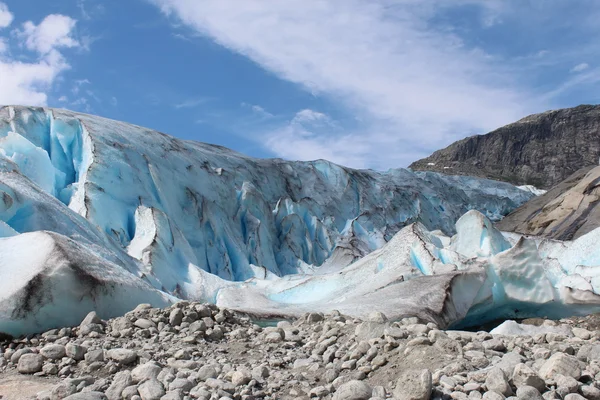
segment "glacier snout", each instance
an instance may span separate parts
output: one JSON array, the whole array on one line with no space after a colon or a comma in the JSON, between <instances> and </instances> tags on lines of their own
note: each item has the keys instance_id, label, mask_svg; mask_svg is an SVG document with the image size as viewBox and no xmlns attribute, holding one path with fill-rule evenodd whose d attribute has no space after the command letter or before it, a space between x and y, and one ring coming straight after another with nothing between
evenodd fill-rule
<instances>
[{"instance_id":1,"label":"glacier snout","mask_svg":"<svg viewBox=\"0 0 600 400\"><path fill-rule=\"evenodd\" d=\"M554 245L535 242L536 248L515 246L492 226L494 221L532 198L533 194L505 183L481 179L399 169L382 172L349 169L323 160L304 162L254 159L218 146L180 140L155 131L120 122L63 110L17 107L0 107L0 256L14 261L1 261L0 280L22 269L0 295L0 331L15 333L35 332L52 326L76 324L79 317L94 308L105 318L126 311L140 301L160 305L180 299L205 301L262 312L295 316L302 312L335 308L350 314L361 314L381 305L391 318L412 314L445 326L484 314L490 305L509 301L540 302L551 293L555 302L595 304L594 297L586 298L597 282L595 272L571 266L569 260L548 262ZM536 290L536 299L519 297L520 285L515 281L522 271L503 268L506 262L539 252L538 269L525 279L546 275L552 289ZM38 298L27 313L18 311L29 287L51 288L33 291ZM37 259L27 252L36 245L44 242ZM102 284L81 291L97 279ZM60 308L74 309L78 312L60 313ZM580 242L561 246L589 246Z\"/></svg>"}]
</instances>

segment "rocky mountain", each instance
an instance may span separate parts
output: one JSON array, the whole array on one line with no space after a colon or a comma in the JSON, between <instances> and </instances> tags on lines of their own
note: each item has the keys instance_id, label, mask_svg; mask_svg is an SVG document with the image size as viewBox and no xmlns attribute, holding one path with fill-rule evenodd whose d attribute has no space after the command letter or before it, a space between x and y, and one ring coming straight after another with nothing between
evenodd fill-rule
<instances>
[{"instance_id":1,"label":"rocky mountain","mask_svg":"<svg viewBox=\"0 0 600 400\"><path fill-rule=\"evenodd\" d=\"M600 226L600 167L587 167L580 170L544 194L529 201L496 224L501 230L531 235L541 236L559 240L570 240L578 238Z\"/></svg>"},{"instance_id":2,"label":"rocky mountain","mask_svg":"<svg viewBox=\"0 0 600 400\"><path fill-rule=\"evenodd\" d=\"M487 134L472 136L456 142L424 159L417 161L410 165L412 170L435 171L455 175L464 175L482 177L509 182L518 185L531 185L546 189L554 186L585 166L598 165L600 154L600 105L582 105L574 108L562 109L529 116Z\"/></svg>"}]
</instances>

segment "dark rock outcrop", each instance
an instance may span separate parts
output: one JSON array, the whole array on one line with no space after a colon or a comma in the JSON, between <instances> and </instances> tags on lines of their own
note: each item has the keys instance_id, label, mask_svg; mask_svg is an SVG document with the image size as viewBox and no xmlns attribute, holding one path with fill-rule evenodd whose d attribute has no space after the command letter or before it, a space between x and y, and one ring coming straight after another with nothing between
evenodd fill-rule
<instances>
[{"instance_id":1,"label":"dark rock outcrop","mask_svg":"<svg viewBox=\"0 0 600 400\"><path fill-rule=\"evenodd\" d=\"M543 195L532 199L500 221L496 226L501 230L545 237L560 240L573 240L587 233L600 226L600 167L591 168L587 167L578 171Z\"/></svg>"},{"instance_id":2,"label":"dark rock outcrop","mask_svg":"<svg viewBox=\"0 0 600 400\"><path fill-rule=\"evenodd\" d=\"M519 185L529 184L541 188L550 188L585 166L597 165L600 154L600 105L582 105L577 107L546 112L529 116L485 135L472 136L456 142L424 159L417 161L410 165L410 169L442 172L453 175L465 175L489 178L508 182Z\"/></svg>"}]
</instances>

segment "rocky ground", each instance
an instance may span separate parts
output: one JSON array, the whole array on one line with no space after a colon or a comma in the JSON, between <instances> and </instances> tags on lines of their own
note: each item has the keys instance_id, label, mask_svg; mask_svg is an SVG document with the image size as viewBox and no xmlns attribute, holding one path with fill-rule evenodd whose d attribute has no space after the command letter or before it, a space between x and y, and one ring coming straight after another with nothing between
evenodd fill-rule
<instances>
[{"instance_id":1,"label":"rocky ground","mask_svg":"<svg viewBox=\"0 0 600 400\"><path fill-rule=\"evenodd\" d=\"M51 330L40 335L0 342L0 399L141 399L145 400L208 399L317 399L351 400L392 398L400 400L453 399L600 399L600 331L597 317L577 318L558 321L531 320L526 322L539 331L555 331L524 336L500 336L485 332L441 331L433 324L421 324L414 317L391 323L380 313L374 312L368 321L355 320L336 313L325 315L313 313L293 322L282 321L271 327L260 327L248 316L204 304L181 302L165 310L142 305L122 317L103 322L93 312L77 327Z\"/></svg>"}]
</instances>

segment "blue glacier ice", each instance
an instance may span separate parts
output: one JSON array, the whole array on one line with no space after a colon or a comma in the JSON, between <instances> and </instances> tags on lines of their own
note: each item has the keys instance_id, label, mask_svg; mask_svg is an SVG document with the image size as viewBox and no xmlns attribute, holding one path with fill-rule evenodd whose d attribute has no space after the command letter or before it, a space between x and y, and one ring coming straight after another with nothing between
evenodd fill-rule
<instances>
[{"instance_id":1,"label":"blue glacier ice","mask_svg":"<svg viewBox=\"0 0 600 400\"><path fill-rule=\"evenodd\" d=\"M242 283L222 281L215 293L218 305L244 310L253 313L298 315L310 311L327 311L334 309L353 316L366 317L374 309L384 312L391 320L413 315L446 327L476 326L499 319L544 316L555 318L600 311L600 281L596 280L600 266L581 269L579 257L568 257L584 245L600 238L600 228L572 242L550 242L536 238L520 237L515 244L509 244L485 216L476 211L469 211L457 223L458 233L450 238L450 243L482 243L479 254L473 255L474 246L460 246L444 245L439 233L430 232L419 222L404 228L382 247L348 266L322 274L285 276L269 282L255 279ZM551 248L566 255L559 260L545 255ZM486 232L486 241L481 241L481 232Z\"/></svg>"},{"instance_id":2,"label":"blue glacier ice","mask_svg":"<svg viewBox=\"0 0 600 400\"><path fill-rule=\"evenodd\" d=\"M509 184L482 179L397 169L384 172L350 169L322 160L303 162L251 158L219 146L181 140L144 128L103 118L56 109L7 106L0 109L0 248L11 249L25 260L19 267L58 280L77 264L107 289L84 297L81 313L93 308L111 315L110 298L117 303L126 292L138 293L122 303L129 306L138 300L160 305L182 298L210 301L232 306L251 305L255 311L276 310L292 313L325 307L328 302L358 313L374 305L359 302L362 295L381 303L392 296L398 304L414 304L403 312L415 312L422 291L439 289L435 304L420 314L447 325L480 311L469 312L473 305L486 304L502 282L490 281L490 267L471 268L477 259L493 260L514 247L491 224L535 195L529 190L522 190ZM58 325L46 295L26 313L15 311L34 275L17 275L7 283L12 290L0 291L0 331L23 333ZM39 236L50 237L46 255L63 260L57 275L47 261L25 262ZM577 274L574 267L565 266L559 265L550 279L554 288ZM15 266L0 256L0 279L10 276ZM85 263L71 261L74 252L54 250L75 247L86 254ZM475 287L492 288L453 294L452 307L447 304L453 287ZM598 280L592 271L579 274L585 282ZM458 223L458 235L454 224L469 210L479 211ZM541 253L550 254L552 246L537 242ZM519 289L506 284L505 299ZM81 315L72 312L73 324ZM114 271L103 277L98 271Z\"/></svg>"}]
</instances>

